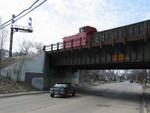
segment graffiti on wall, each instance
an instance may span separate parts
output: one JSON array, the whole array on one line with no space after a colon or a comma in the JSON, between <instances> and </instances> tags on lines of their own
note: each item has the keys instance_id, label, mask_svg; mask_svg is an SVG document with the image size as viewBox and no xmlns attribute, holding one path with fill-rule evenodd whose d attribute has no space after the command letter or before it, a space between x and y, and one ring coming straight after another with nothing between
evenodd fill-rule
<instances>
[{"instance_id":1,"label":"graffiti on wall","mask_svg":"<svg viewBox=\"0 0 150 113\"><path fill-rule=\"evenodd\" d=\"M31 84L32 84L32 79L35 78L41 78L39 77L43 78L44 76L44 74L42 73L36 73L26 72L25 81ZM36 82L40 83L41 82L37 80Z\"/></svg>"},{"instance_id":2,"label":"graffiti on wall","mask_svg":"<svg viewBox=\"0 0 150 113\"><path fill-rule=\"evenodd\" d=\"M44 74L42 73L36 73L26 72L25 81L31 84L32 84L32 86L39 89L43 89L43 85L44 81L43 80Z\"/></svg>"}]
</instances>

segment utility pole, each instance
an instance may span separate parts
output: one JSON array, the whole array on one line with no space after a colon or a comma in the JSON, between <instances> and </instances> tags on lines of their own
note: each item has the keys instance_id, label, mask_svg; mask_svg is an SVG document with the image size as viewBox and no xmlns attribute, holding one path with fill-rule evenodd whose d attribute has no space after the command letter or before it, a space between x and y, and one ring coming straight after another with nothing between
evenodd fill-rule
<instances>
[{"instance_id":1,"label":"utility pole","mask_svg":"<svg viewBox=\"0 0 150 113\"><path fill-rule=\"evenodd\" d=\"M12 57L12 48L13 40L13 36L14 30L12 26L11 28L10 41L9 56L10 57Z\"/></svg>"},{"instance_id":2,"label":"utility pole","mask_svg":"<svg viewBox=\"0 0 150 113\"><path fill-rule=\"evenodd\" d=\"M28 27L24 26L13 26L13 25L15 21L14 19L15 17L14 13L12 16L13 19L12 20L11 30L10 37L10 42L9 53L9 57L12 57L12 52L13 40L13 36L14 32L21 32L32 33L33 32L32 23L32 19L30 16L28 24L29 26Z\"/></svg>"},{"instance_id":3,"label":"utility pole","mask_svg":"<svg viewBox=\"0 0 150 113\"><path fill-rule=\"evenodd\" d=\"M13 18L12 21L11 29L10 38L10 42L9 53L9 57L12 57L12 50L13 38L13 34L14 32L13 28L13 24L15 21L14 22L15 15L13 13L12 18Z\"/></svg>"}]
</instances>

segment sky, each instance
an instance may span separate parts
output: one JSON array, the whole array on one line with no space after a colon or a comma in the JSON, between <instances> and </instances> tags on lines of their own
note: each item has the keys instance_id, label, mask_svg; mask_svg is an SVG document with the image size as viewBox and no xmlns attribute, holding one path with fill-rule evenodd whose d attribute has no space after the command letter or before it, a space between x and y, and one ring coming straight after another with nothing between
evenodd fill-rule
<instances>
[{"instance_id":1,"label":"sky","mask_svg":"<svg viewBox=\"0 0 150 113\"><path fill-rule=\"evenodd\" d=\"M48 45L53 43L62 42L62 37L73 35L79 32L79 28L87 25L95 27L99 31L101 31L117 27L134 23L150 19L150 0L47 0L44 4L33 11L21 19L16 22L15 25L22 26L28 26L28 18L31 17L32 19L32 26L34 29L33 33L25 33L15 32L13 38L14 36L13 47L13 51L17 51L19 43L24 40L29 40L35 42L39 42L43 44L44 45ZM16 14L18 14L25 9L31 6L36 0L1 0L0 7L0 16L2 20L2 24L3 23L12 18L12 14L18 15ZM10 30L10 26L9 26L5 28L7 29L9 34L8 35L7 40L6 49L9 49ZM39 3L43 1L45 0L39 0Z\"/></svg>"}]
</instances>

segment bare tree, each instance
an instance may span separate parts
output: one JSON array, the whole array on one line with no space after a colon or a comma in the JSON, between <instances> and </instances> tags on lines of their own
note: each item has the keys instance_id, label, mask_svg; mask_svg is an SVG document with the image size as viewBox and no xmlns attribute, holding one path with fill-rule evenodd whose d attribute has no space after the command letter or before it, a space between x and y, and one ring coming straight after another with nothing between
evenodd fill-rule
<instances>
[{"instance_id":1,"label":"bare tree","mask_svg":"<svg viewBox=\"0 0 150 113\"><path fill-rule=\"evenodd\" d=\"M22 68L24 64L26 59L27 59L28 55L34 53L32 51L33 45L34 44L30 41L23 40L19 45L19 52L16 52L12 55L15 56L19 56L20 60L19 68L17 76L17 81L20 81L21 79Z\"/></svg>"},{"instance_id":2,"label":"bare tree","mask_svg":"<svg viewBox=\"0 0 150 113\"><path fill-rule=\"evenodd\" d=\"M41 52L43 48L43 44L38 42L34 42L23 40L19 45L19 51L13 53L13 56L29 55L30 54L36 53L35 51L37 51L37 53L40 52Z\"/></svg>"},{"instance_id":3,"label":"bare tree","mask_svg":"<svg viewBox=\"0 0 150 113\"><path fill-rule=\"evenodd\" d=\"M1 74L1 61L5 54L4 53L6 49L4 49L5 43L6 45L6 41L7 35L8 33L6 29L1 29L0 32L0 76ZM0 17L0 26L2 21Z\"/></svg>"},{"instance_id":4,"label":"bare tree","mask_svg":"<svg viewBox=\"0 0 150 113\"><path fill-rule=\"evenodd\" d=\"M17 81L20 81L21 79L22 68L25 63L26 62L29 60L26 60L35 54L35 50L40 51L41 51L43 46L42 43L27 41L29 40L24 40L19 44L19 48L18 46L19 50L17 52L13 53L13 56L19 56L20 60L19 61L20 65L19 63L19 68L17 76Z\"/></svg>"},{"instance_id":5,"label":"bare tree","mask_svg":"<svg viewBox=\"0 0 150 113\"><path fill-rule=\"evenodd\" d=\"M43 49L43 45L44 46L42 43L36 42L33 44L33 46L37 51L37 53L41 53Z\"/></svg>"},{"instance_id":6,"label":"bare tree","mask_svg":"<svg viewBox=\"0 0 150 113\"><path fill-rule=\"evenodd\" d=\"M6 39L8 34L8 31L5 29L1 29L0 32L0 58L4 57L2 53L2 50L4 50L4 47L6 43ZM0 17L0 25L2 21Z\"/></svg>"},{"instance_id":7,"label":"bare tree","mask_svg":"<svg viewBox=\"0 0 150 113\"><path fill-rule=\"evenodd\" d=\"M98 75L99 83L105 79L106 74L106 70L98 70Z\"/></svg>"},{"instance_id":8,"label":"bare tree","mask_svg":"<svg viewBox=\"0 0 150 113\"><path fill-rule=\"evenodd\" d=\"M19 48L20 55L27 55L33 53L32 51L33 45L34 44L30 41L22 40L24 41L20 43L19 46L20 50Z\"/></svg>"},{"instance_id":9,"label":"bare tree","mask_svg":"<svg viewBox=\"0 0 150 113\"><path fill-rule=\"evenodd\" d=\"M128 75L128 79L130 79L138 81L141 83L142 83L146 84L148 75L148 71L144 69L142 70L143 69L138 69L136 70L130 70L130 73Z\"/></svg>"}]
</instances>

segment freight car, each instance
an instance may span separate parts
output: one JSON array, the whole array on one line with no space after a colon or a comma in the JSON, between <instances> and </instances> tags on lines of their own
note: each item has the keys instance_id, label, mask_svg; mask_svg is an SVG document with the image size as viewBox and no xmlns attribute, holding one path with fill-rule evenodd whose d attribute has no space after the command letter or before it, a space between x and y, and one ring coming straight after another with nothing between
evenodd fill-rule
<instances>
[{"instance_id":1,"label":"freight car","mask_svg":"<svg viewBox=\"0 0 150 113\"><path fill-rule=\"evenodd\" d=\"M137 40L144 39L148 37L150 37L150 20L146 20L141 22L132 24L125 26L120 27L108 30L98 32L95 27L87 26L81 27L78 34L66 37L63 38L63 43L65 48L68 48L80 46L85 46L90 44L95 45L98 43L103 42L104 46L105 44L107 45L112 44L113 40L115 42L113 43L118 43L122 42L126 40L127 41Z\"/></svg>"}]
</instances>

